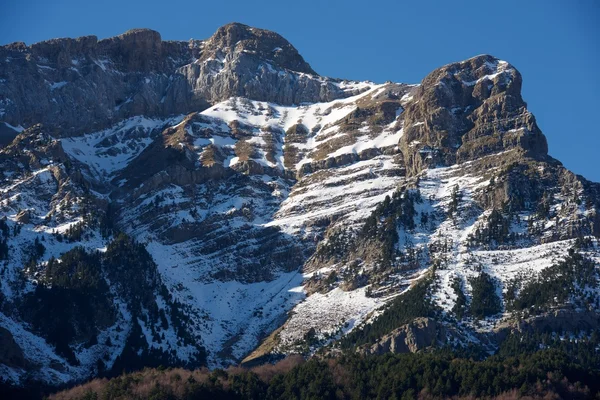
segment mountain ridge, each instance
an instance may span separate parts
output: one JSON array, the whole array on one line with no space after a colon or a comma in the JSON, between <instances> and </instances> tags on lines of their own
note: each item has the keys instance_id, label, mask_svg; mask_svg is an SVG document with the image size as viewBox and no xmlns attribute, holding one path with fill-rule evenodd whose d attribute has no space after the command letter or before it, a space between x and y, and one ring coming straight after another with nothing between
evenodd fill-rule
<instances>
[{"instance_id":1,"label":"mountain ridge","mask_svg":"<svg viewBox=\"0 0 600 400\"><path fill-rule=\"evenodd\" d=\"M94 36L54 39L26 46L22 43L14 43L0 47L0 60L3 72L3 96L0 100L0 112L4 121L15 128L22 123L43 122L50 130L60 125L60 131L79 135L85 130L103 128L99 123L112 124L129 117L141 114L164 117L206 108L212 103L237 95L287 104L349 96L334 84L338 80L324 79L317 75L298 53L296 49L278 34L236 23L222 26L209 40L162 41L159 32L147 29L131 30L115 37L99 40ZM254 76L255 68L261 68L260 82L238 81L245 76ZM35 87L38 97L21 99L24 94L33 92ZM72 103L72 97L88 101L84 104ZM290 72L281 75L272 67Z\"/></svg>"},{"instance_id":2,"label":"mountain ridge","mask_svg":"<svg viewBox=\"0 0 600 400\"><path fill-rule=\"evenodd\" d=\"M71 382L98 375L158 365L225 366L245 361L262 362L297 353L307 356L323 351L333 354L349 347L361 352L419 351L451 341L455 346L477 345L493 353L507 331L546 324L556 331L598 326L599 289L600 186L570 172L548 154L548 144L521 95L522 76L511 64L485 54L437 68L418 84L355 82L318 76L290 44L278 34L234 23L222 27L207 41L163 42L156 31L134 30L113 38L58 39L26 47L16 44L0 47L0 120L16 137L0 150L1 272L0 320L6 342L18 346L0 364L3 378L16 382ZM91 318L74 303L87 290L96 296L81 306L104 311ZM57 327L43 319L62 307L66 310ZM556 275L564 281L560 288L550 285ZM106 59L93 51L102 43ZM62 336L60 326L75 326ZM128 282L144 277L129 290Z\"/></svg>"}]
</instances>

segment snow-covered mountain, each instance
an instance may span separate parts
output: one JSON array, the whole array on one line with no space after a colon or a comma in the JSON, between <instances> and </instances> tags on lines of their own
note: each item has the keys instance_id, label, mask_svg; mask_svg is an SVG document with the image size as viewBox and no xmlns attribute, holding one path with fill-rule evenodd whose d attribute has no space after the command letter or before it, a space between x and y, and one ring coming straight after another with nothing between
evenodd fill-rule
<instances>
[{"instance_id":1,"label":"snow-covered mountain","mask_svg":"<svg viewBox=\"0 0 600 400\"><path fill-rule=\"evenodd\" d=\"M414 351L437 342L476 343L492 350L507 330L548 327L558 331L598 327L599 291L600 186L572 173L547 154L547 142L521 97L521 75L510 63L485 55L438 68L418 84L355 82L318 76L286 40L272 32L230 23L206 41L164 42L156 32L137 29L111 39L57 39L28 46L18 43L0 47L0 135L10 143L0 149L0 275L0 371L3 378L23 385L32 380L55 384L128 369L160 365L221 366L242 362L255 363L290 353L313 354L316 350L353 346L365 352Z\"/></svg>"}]
</instances>

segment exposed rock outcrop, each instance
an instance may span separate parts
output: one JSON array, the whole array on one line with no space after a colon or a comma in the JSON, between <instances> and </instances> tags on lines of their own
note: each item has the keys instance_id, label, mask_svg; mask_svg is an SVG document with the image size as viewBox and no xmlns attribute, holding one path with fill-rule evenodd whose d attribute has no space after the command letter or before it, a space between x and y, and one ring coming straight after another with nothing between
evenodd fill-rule
<instances>
[{"instance_id":1,"label":"exposed rock outcrop","mask_svg":"<svg viewBox=\"0 0 600 400\"><path fill-rule=\"evenodd\" d=\"M209 59L217 59L235 50L250 53L264 60L271 60L274 66L279 67L293 71L315 75L317 74L290 43L279 34L271 31L253 28L239 23L231 23L219 28L212 37L203 43L202 53L198 61L205 61Z\"/></svg>"},{"instance_id":2,"label":"exposed rock outcrop","mask_svg":"<svg viewBox=\"0 0 600 400\"><path fill-rule=\"evenodd\" d=\"M14 367L21 368L25 367L26 361L24 357L23 352L19 345L15 341L10 331L0 326L0 363L10 367Z\"/></svg>"},{"instance_id":3,"label":"exposed rock outcrop","mask_svg":"<svg viewBox=\"0 0 600 400\"><path fill-rule=\"evenodd\" d=\"M537 126L533 115L527 111L526 105L521 96L522 79L520 73L508 63L484 54L462 62L450 64L435 70L426 77L414 92L412 101L406 106L404 132L400 145L406 160L408 173L415 174L428 166L437 165L447 165L472 160L491 154L511 149L518 148L526 155L535 158L545 157L547 153L546 139Z\"/></svg>"},{"instance_id":4,"label":"exposed rock outcrop","mask_svg":"<svg viewBox=\"0 0 600 400\"><path fill-rule=\"evenodd\" d=\"M435 345L445 337L443 326L438 323L433 319L429 318L418 318L413 321L396 329L390 333L382 337L376 344L362 349L363 354L405 353L414 353Z\"/></svg>"},{"instance_id":5,"label":"exposed rock outcrop","mask_svg":"<svg viewBox=\"0 0 600 400\"><path fill-rule=\"evenodd\" d=\"M577 332L581 331L586 332L597 331L600 327L600 316L597 312L588 310L576 310L563 308L541 314L541 315L531 317L518 321L509 321L498 326L495 330L497 336L500 341L512 332L526 333L541 332Z\"/></svg>"},{"instance_id":6,"label":"exposed rock outcrop","mask_svg":"<svg viewBox=\"0 0 600 400\"><path fill-rule=\"evenodd\" d=\"M233 23L219 28L213 36L205 41L192 40L188 42L163 41L159 33L148 29L134 29L115 37L99 40L94 36L48 40L28 46L20 42L0 47L0 119L14 126L29 126L35 123L43 123L51 133L64 136L99 130L131 116L142 115L161 117L201 110L210 105L234 96L239 96L285 104L325 101L348 96L357 93L340 88L339 80L319 77L292 45L276 33Z\"/></svg>"}]
</instances>

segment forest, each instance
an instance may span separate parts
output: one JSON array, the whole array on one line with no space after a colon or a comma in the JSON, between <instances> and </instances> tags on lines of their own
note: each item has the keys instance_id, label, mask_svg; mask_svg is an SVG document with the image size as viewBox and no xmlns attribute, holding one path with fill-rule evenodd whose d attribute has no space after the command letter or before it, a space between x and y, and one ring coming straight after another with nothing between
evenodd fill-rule
<instances>
[{"instance_id":1,"label":"forest","mask_svg":"<svg viewBox=\"0 0 600 400\"><path fill-rule=\"evenodd\" d=\"M120 376L111 380L98 379L49 397L56 400L131 399L173 400L178 399L407 399L468 398L488 398L509 399L524 398L557 399L564 398L577 399L598 398L600 389L600 372L599 337L597 332L574 340L567 340L552 334L527 334L511 336L504 341L496 355L482 359L469 357L448 349L441 349L431 353L391 354L376 356L360 356L353 352L334 357L316 357L306 361L300 356L291 356L273 365L268 364L250 369L235 367L224 370L189 370L167 368L149 369Z\"/></svg>"}]
</instances>

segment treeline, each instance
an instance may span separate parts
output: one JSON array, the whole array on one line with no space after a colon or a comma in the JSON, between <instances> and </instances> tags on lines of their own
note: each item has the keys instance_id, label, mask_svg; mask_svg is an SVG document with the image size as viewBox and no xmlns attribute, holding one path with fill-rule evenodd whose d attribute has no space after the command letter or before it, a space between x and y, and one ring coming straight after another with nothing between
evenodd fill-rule
<instances>
[{"instance_id":1,"label":"treeline","mask_svg":"<svg viewBox=\"0 0 600 400\"><path fill-rule=\"evenodd\" d=\"M211 371L205 370L191 371L168 369L164 370L147 370L110 380L99 380L53 395L51 399L63 400L120 399L186 400L201 399L390 399L488 398L516 399L525 396L532 398L559 398L582 399L597 397L600 389L600 375L597 352L586 360L580 360L573 354L573 349L560 346L539 351L515 353L515 349L508 351L511 355L496 355L482 361L458 357L450 352L403 354L392 354L362 357L354 353L331 359L313 359L306 362L285 360L274 366L264 366L249 370L238 368ZM588 346L588 353L597 346L592 341L598 338L579 342L573 346ZM511 344L522 342L524 338L515 338Z\"/></svg>"}]
</instances>

